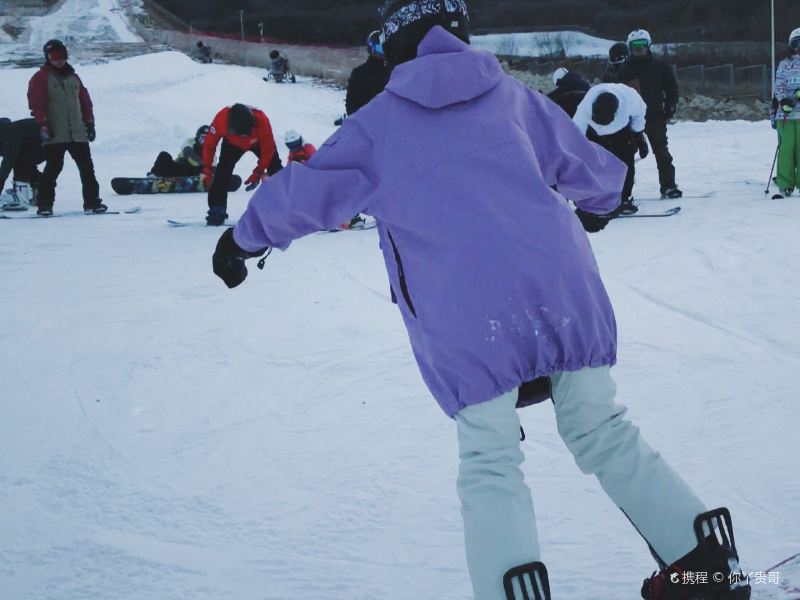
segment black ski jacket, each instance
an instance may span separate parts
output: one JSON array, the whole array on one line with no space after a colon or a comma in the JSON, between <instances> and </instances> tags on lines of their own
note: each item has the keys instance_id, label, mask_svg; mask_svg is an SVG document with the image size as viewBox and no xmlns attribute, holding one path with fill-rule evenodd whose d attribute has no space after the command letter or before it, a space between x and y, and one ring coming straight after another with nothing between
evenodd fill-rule
<instances>
[{"instance_id":1,"label":"black ski jacket","mask_svg":"<svg viewBox=\"0 0 800 600\"><path fill-rule=\"evenodd\" d=\"M590 88L590 84L576 74L569 72L559 80L556 88L546 96L558 104L570 117L574 116L578 106L583 99L586 93Z\"/></svg>"},{"instance_id":2,"label":"black ski jacket","mask_svg":"<svg viewBox=\"0 0 800 600\"><path fill-rule=\"evenodd\" d=\"M617 82L628 84L639 92L647 106L647 117L670 117L674 114L678 101L678 85L670 67L649 53L646 57L638 58L632 56L620 69L617 75Z\"/></svg>"},{"instance_id":3,"label":"black ski jacket","mask_svg":"<svg viewBox=\"0 0 800 600\"><path fill-rule=\"evenodd\" d=\"M5 120L0 120L0 154L2 154L2 162L0 166L0 184L4 184L13 168L25 142L41 143L39 126L33 117L12 122Z\"/></svg>"},{"instance_id":4,"label":"black ski jacket","mask_svg":"<svg viewBox=\"0 0 800 600\"><path fill-rule=\"evenodd\" d=\"M389 79L389 71L382 59L371 55L365 62L352 70L348 83L345 103L347 115L351 115L365 105L384 89Z\"/></svg>"}]
</instances>

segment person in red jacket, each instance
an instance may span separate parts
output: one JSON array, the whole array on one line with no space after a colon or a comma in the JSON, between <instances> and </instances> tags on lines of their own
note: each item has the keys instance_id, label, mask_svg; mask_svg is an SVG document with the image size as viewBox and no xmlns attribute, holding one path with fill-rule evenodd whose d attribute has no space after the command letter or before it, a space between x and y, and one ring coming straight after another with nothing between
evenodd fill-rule
<instances>
[{"instance_id":1,"label":"person in red jacket","mask_svg":"<svg viewBox=\"0 0 800 600\"><path fill-rule=\"evenodd\" d=\"M316 152L316 148L311 143L305 143L301 135L296 130L291 130L285 133L284 141L290 152L286 163L296 162L305 163Z\"/></svg>"},{"instance_id":2,"label":"person in red jacket","mask_svg":"<svg viewBox=\"0 0 800 600\"><path fill-rule=\"evenodd\" d=\"M108 207L99 199L99 187L95 174L89 145L96 137L92 102L87 90L69 63L67 50L62 41L53 39L47 42L43 48L45 63L29 82L28 99L31 113L39 126L46 165L39 185L37 213L42 216L51 216L55 195L56 180L63 167L65 154L69 153L77 165L82 185L83 205L85 213L103 213Z\"/></svg>"},{"instance_id":3,"label":"person in red jacket","mask_svg":"<svg viewBox=\"0 0 800 600\"><path fill-rule=\"evenodd\" d=\"M229 182L235 166L245 152L253 152L258 158L258 163L252 174L244 181L248 192L258 185L265 173L272 175L278 172L282 167L276 147L270 122L265 113L258 109L237 103L218 112L211 124L203 146L204 184L208 191L208 213L206 219L207 224L211 226L223 225L228 216L226 212ZM212 179L212 164L220 139L222 143L218 165Z\"/></svg>"}]
</instances>

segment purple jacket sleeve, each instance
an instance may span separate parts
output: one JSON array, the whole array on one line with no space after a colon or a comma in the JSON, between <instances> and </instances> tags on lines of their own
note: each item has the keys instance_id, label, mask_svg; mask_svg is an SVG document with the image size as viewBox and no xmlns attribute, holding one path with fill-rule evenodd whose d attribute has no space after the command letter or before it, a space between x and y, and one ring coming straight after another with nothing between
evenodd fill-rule
<instances>
[{"instance_id":1,"label":"purple jacket sleeve","mask_svg":"<svg viewBox=\"0 0 800 600\"><path fill-rule=\"evenodd\" d=\"M555 186L560 193L583 210L597 214L607 214L619 206L621 199L621 192L627 172L625 164L600 146L586 139L568 116L559 106L540 94L530 91L533 102L539 104L533 112L530 131L536 153L546 185Z\"/></svg>"},{"instance_id":2,"label":"purple jacket sleeve","mask_svg":"<svg viewBox=\"0 0 800 600\"><path fill-rule=\"evenodd\" d=\"M247 209L233 231L237 245L248 251L256 251L267 246L285 250L293 240L313 232L334 228L361 212L369 212L370 201L376 190L372 142L358 123L353 119L345 122L341 128L328 139L306 164L292 163L261 185L250 201Z\"/></svg>"}]
</instances>

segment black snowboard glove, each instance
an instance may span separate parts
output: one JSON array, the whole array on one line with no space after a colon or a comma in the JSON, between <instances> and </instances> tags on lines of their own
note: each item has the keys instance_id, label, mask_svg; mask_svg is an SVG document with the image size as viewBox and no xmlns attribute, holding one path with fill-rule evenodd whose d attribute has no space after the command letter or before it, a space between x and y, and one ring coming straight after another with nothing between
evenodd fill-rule
<instances>
[{"instance_id":1,"label":"black snowboard glove","mask_svg":"<svg viewBox=\"0 0 800 600\"><path fill-rule=\"evenodd\" d=\"M780 100L780 106L782 110L786 113L791 113L794 109L796 105L796 101L792 98L788 97Z\"/></svg>"},{"instance_id":2,"label":"black snowboard glove","mask_svg":"<svg viewBox=\"0 0 800 600\"><path fill-rule=\"evenodd\" d=\"M90 121L85 121L85 128L87 136L89 142L93 142L96 138L96 131L95 127L94 122Z\"/></svg>"},{"instance_id":3,"label":"black snowboard glove","mask_svg":"<svg viewBox=\"0 0 800 600\"><path fill-rule=\"evenodd\" d=\"M245 259L261 256L271 248L266 248L256 252L249 252L242 249L235 241L232 228L228 228L219 239L212 260L213 272L224 281L228 288L233 288L239 285L246 279L248 271L245 263Z\"/></svg>"},{"instance_id":4,"label":"black snowboard glove","mask_svg":"<svg viewBox=\"0 0 800 600\"><path fill-rule=\"evenodd\" d=\"M640 159L645 159L649 154L649 147L645 138L643 132L636 132L634 135L634 141L638 149Z\"/></svg>"},{"instance_id":5,"label":"black snowboard glove","mask_svg":"<svg viewBox=\"0 0 800 600\"><path fill-rule=\"evenodd\" d=\"M604 215L599 215L577 208L576 207L575 214L579 219L585 231L591 233L599 232L601 230L605 228L609 221L609 217Z\"/></svg>"},{"instance_id":6,"label":"black snowboard glove","mask_svg":"<svg viewBox=\"0 0 800 600\"><path fill-rule=\"evenodd\" d=\"M676 105L672 103L666 101L664 110L666 115L667 119L671 119L675 114L676 110Z\"/></svg>"}]
</instances>

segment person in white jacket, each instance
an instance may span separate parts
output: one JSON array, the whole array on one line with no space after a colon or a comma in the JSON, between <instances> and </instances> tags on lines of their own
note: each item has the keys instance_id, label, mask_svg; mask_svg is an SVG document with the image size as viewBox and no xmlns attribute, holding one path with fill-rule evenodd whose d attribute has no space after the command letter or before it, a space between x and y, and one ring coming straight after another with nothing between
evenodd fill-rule
<instances>
[{"instance_id":1,"label":"person in white jacket","mask_svg":"<svg viewBox=\"0 0 800 600\"><path fill-rule=\"evenodd\" d=\"M593 87L588 91L578 107L573 120L582 133L611 152L626 164L628 168L627 176L622 191L621 205L612 216L635 213L638 209L634 203L632 195L635 171L635 155L637 151L643 160L650 152L643 134L645 127L646 104L637 91L625 84L605 83Z\"/></svg>"}]
</instances>

